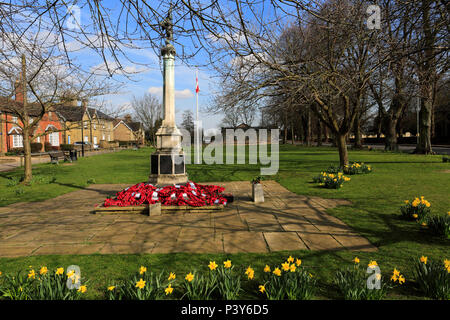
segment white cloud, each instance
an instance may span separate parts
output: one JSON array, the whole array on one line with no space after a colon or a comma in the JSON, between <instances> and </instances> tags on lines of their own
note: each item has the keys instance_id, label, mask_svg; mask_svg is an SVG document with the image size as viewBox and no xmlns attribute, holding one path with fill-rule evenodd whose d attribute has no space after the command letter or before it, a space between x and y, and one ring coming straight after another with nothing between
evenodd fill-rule
<instances>
[{"instance_id":1,"label":"white cloud","mask_svg":"<svg viewBox=\"0 0 450 320\"><path fill-rule=\"evenodd\" d=\"M178 99L188 99L194 97L194 95L192 91L188 89L183 89L185 90L175 90L175 98ZM148 90L148 92L152 94L157 96L162 97L163 93L163 87L150 87Z\"/></svg>"}]
</instances>

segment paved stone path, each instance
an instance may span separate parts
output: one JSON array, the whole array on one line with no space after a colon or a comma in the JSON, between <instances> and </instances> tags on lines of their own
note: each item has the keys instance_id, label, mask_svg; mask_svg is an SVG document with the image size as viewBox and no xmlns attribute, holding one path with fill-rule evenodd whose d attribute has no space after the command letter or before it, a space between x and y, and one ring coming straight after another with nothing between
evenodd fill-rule
<instances>
[{"instance_id":1,"label":"paved stone path","mask_svg":"<svg viewBox=\"0 0 450 320\"><path fill-rule=\"evenodd\" d=\"M184 252L203 253L268 252L287 250L345 250L368 251L378 250L367 239L359 235L341 221L325 213L325 209L340 205L349 205L347 200L327 200L316 197L297 196L274 181L263 181L266 202L257 205L251 202L251 184L246 181L218 183L234 194L236 200L227 206L225 210L213 213L169 214L152 217L144 215L92 214L93 206L128 185L95 185L42 202L28 203L18 203L0 208L0 257L12 257L34 255L63 254L90 254L94 253L109 254L154 253Z\"/></svg>"}]
</instances>

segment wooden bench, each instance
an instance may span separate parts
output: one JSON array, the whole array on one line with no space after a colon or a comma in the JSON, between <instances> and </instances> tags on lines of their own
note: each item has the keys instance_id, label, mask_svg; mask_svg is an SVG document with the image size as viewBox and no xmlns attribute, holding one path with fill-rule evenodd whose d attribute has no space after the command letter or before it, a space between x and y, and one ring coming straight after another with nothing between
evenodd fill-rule
<instances>
[{"instance_id":1,"label":"wooden bench","mask_svg":"<svg viewBox=\"0 0 450 320\"><path fill-rule=\"evenodd\" d=\"M72 162L69 154L67 154L62 151L57 151L59 152L54 152L48 153L51 159L51 163L58 164L60 159L64 160L64 161L68 160L66 161Z\"/></svg>"}]
</instances>

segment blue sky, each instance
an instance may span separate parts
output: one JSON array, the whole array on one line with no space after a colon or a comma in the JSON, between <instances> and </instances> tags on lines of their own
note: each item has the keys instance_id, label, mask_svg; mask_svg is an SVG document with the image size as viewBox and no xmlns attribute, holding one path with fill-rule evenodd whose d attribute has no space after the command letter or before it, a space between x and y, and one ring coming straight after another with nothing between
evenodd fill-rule
<instances>
[{"instance_id":1,"label":"blue sky","mask_svg":"<svg viewBox=\"0 0 450 320\"><path fill-rule=\"evenodd\" d=\"M126 59L120 60L124 69L133 73L130 80L119 72L112 77L121 83L119 92L115 94L100 97L110 109L117 109L122 106L129 106L133 96L139 97L149 92L153 94L162 101L162 90L163 82L159 56L151 48L139 49L125 49L125 52L128 59L136 63L131 62ZM195 77L197 68L193 67L189 67L181 63L180 59L176 59L175 68L176 112L177 123L181 123L183 110L193 110L195 116L195 106L196 102L195 95ZM205 129L220 127L220 123L223 117L222 115L214 115L203 112L202 109L211 101L215 86L212 71L205 68L198 70L199 85L200 89L199 98L199 113ZM68 41L70 49L74 50L70 55L75 58L77 63L83 66L84 70L94 70L101 74L107 73L102 58L90 49L86 48L80 48L80 45L74 41ZM87 8L81 7L79 16L82 27L85 23L89 23L90 14ZM114 7L115 1L105 1L106 6L110 7L110 3ZM181 52L181 44L174 44L177 51ZM192 44L186 41L182 45L189 48ZM112 57L107 57L107 61L112 61ZM114 17L114 11L110 14Z\"/></svg>"}]
</instances>

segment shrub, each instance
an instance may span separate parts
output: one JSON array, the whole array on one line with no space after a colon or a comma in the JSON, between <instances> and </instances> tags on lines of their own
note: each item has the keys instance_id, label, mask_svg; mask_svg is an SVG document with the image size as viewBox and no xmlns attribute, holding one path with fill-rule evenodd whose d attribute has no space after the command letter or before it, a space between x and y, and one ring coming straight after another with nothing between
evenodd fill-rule
<instances>
[{"instance_id":1,"label":"shrub","mask_svg":"<svg viewBox=\"0 0 450 320\"><path fill-rule=\"evenodd\" d=\"M11 148L6 154L6 155L11 156L23 155L24 151L24 149L22 148Z\"/></svg>"},{"instance_id":2,"label":"shrub","mask_svg":"<svg viewBox=\"0 0 450 320\"><path fill-rule=\"evenodd\" d=\"M444 216L440 215L436 215L430 216L426 219L426 225L431 233L437 236L440 236L445 238L450 239L450 212L449 212Z\"/></svg>"},{"instance_id":3,"label":"shrub","mask_svg":"<svg viewBox=\"0 0 450 320\"><path fill-rule=\"evenodd\" d=\"M346 174L352 175L357 174L366 174L372 172L372 168L362 162L353 162L349 165L344 166L343 171Z\"/></svg>"},{"instance_id":4,"label":"shrub","mask_svg":"<svg viewBox=\"0 0 450 320\"><path fill-rule=\"evenodd\" d=\"M21 180L21 179L17 177L13 177L9 179L6 184L7 187L13 187L19 184Z\"/></svg>"},{"instance_id":5,"label":"shrub","mask_svg":"<svg viewBox=\"0 0 450 320\"><path fill-rule=\"evenodd\" d=\"M64 151L68 151L76 149L74 148L76 147L72 144L60 144L60 149Z\"/></svg>"},{"instance_id":6,"label":"shrub","mask_svg":"<svg viewBox=\"0 0 450 320\"><path fill-rule=\"evenodd\" d=\"M350 178L345 176L340 172L337 174L328 173L324 172L321 172L320 176L313 177L313 182L317 183L321 186L326 187L324 188L336 189L341 188L344 183L345 182L350 181Z\"/></svg>"},{"instance_id":7,"label":"shrub","mask_svg":"<svg viewBox=\"0 0 450 320\"><path fill-rule=\"evenodd\" d=\"M342 168L339 166L338 166L331 165L327 168L326 173L338 174L336 173L342 172Z\"/></svg>"},{"instance_id":8,"label":"shrub","mask_svg":"<svg viewBox=\"0 0 450 320\"><path fill-rule=\"evenodd\" d=\"M421 291L427 296L434 299L439 299L446 300L450 299L450 260L444 260L444 263L432 261L428 261L428 257L423 256L418 260L417 260L415 265L416 281Z\"/></svg>"},{"instance_id":9,"label":"shrub","mask_svg":"<svg viewBox=\"0 0 450 320\"><path fill-rule=\"evenodd\" d=\"M88 179L86 183L89 184L95 184L96 182L95 178L91 178L89 179Z\"/></svg>"},{"instance_id":10,"label":"shrub","mask_svg":"<svg viewBox=\"0 0 450 320\"><path fill-rule=\"evenodd\" d=\"M286 299L293 300L308 300L312 298L316 291L316 281L312 274L305 270L301 265L302 261L300 259L296 259L294 264L294 258L290 257L280 267L276 267L272 270L267 264L264 270L264 284L259 286L259 291L267 296L268 299L273 300L282 300Z\"/></svg>"},{"instance_id":11,"label":"shrub","mask_svg":"<svg viewBox=\"0 0 450 320\"><path fill-rule=\"evenodd\" d=\"M369 269L373 269L377 266L376 261L370 261L367 271L360 267L359 259L355 258L353 268L348 268L340 270L336 273L334 282L343 296L347 300L381 300L386 294L388 290L392 288L393 284L398 281L402 285L405 281L404 277L395 268L391 279L392 283L383 280L382 274L379 274L377 280L379 280L380 284L379 288L369 288L368 283L368 273Z\"/></svg>"},{"instance_id":12,"label":"shrub","mask_svg":"<svg viewBox=\"0 0 450 320\"><path fill-rule=\"evenodd\" d=\"M45 142L44 146L45 152L48 152L54 150L52 149L53 145L52 147L51 143L47 142Z\"/></svg>"},{"instance_id":13,"label":"shrub","mask_svg":"<svg viewBox=\"0 0 450 320\"><path fill-rule=\"evenodd\" d=\"M408 220L416 220L419 222L425 222L426 217L429 215L430 211L431 204L421 196L420 199L417 196L413 201L405 200L405 204L401 207L401 211L402 217Z\"/></svg>"},{"instance_id":14,"label":"shrub","mask_svg":"<svg viewBox=\"0 0 450 320\"><path fill-rule=\"evenodd\" d=\"M42 148L42 144L40 143L32 143L30 144L31 148L31 152L33 153L37 153L41 152Z\"/></svg>"}]
</instances>

